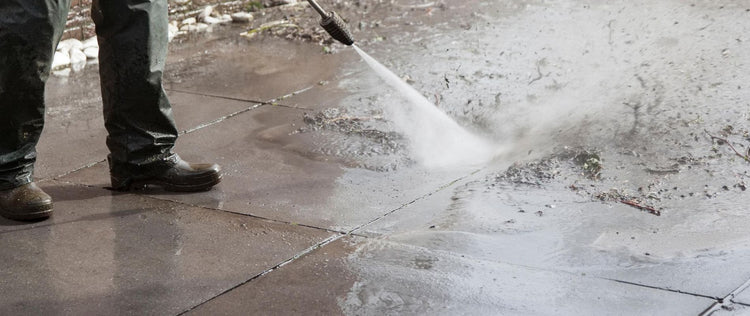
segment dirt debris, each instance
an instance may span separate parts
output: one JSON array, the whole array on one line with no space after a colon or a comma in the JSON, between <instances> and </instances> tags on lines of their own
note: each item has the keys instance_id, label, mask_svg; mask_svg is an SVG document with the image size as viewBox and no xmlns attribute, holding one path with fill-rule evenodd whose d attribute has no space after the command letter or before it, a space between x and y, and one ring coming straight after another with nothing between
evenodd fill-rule
<instances>
[{"instance_id":1,"label":"dirt debris","mask_svg":"<svg viewBox=\"0 0 750 316\"><path fill-rule=\"evenodd\" d=\"M550 182L560 176L569 177L581 176L587 179L591 179L595 180L600 177L603 166L602 160L598 151L594 149L568 148L566 147L554 154L545 157L537 161L522 163L515 163L503 172L494 176L494 182L505 183L515 185L533 185L538 186Z\"/></svg>"},{"instance_id":2,"label":"dirt debris","mask_svg":"<svg viewBox=\"0 0 750 316\"><path fill-rule=\"evenodd\" d=\"M303 120L306 126L297 129L297 133L310 133L314 132L322 138L317 152L329 156L362 161L355 166L377 171L392 171L404 164L412 163L405 151L406 145L404 137L399 133L385 130L385 122L381 115L357 116L348 115L345 110L337 108L329 108L315 113L303 113Z\"/></svg>"}]
</instances>

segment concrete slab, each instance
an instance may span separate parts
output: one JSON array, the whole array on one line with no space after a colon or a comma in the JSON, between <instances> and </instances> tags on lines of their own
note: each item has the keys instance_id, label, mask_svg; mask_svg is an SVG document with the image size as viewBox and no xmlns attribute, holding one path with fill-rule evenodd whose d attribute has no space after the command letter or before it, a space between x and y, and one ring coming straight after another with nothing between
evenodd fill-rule
<instances>
[{"instance_id":1,"label":"concrete slab","mask_svg":"<svg viewBox=\"0 0 750 316\"><path fill-rule=\"evenodd\" d=\"M694 200L694 208L668 209L658 217L623 204L595 202L564 187L564 183L549 183L542 187L529 186L515 187L495 182L495 174L486 171L407 207L355 232L368 236L384 236L390 241L455 253L469 257L547 269L580 273L719 298L726 296L750 277L750 271L743 262L750 260L750 238L743 225L747 216L737 212L721 216L705 213L705 206ZM705 221L711 221L712 225L700 225Z\"/></svg>"},{"instance_id":2,"label":"concrete slab","mask_svg":"<svg viewBox=\"0 0 750 316\"><path fill-rule=\"evenodd\" d=\"M171 61L165 72L165 85L167 89L178 91L186 91L258 101L267 101L315 85L332 77L338 69L338 64L346 60L345 55L321 55L321 48L317 46L272 39L260 39L252 41L252 45L248 45L250 40L236 36L243 31L235 27L236 33L228 31L201 39L193 45L183 45L170 51Z\"/></svg>"},{"instance_id":3,"label":"concrete slab","mask_svg":"<svg viewBox=\"0 0 750 316\"><path fill-rule=\"evenodd\" d=\"M99 84L98 67L88 67L83 72L74 74L70 77L51 76L47 82L46 93L46 111L45 124L41 138L37 146L38 156L35 168L35 177L39 179L54 177L105 159L108 152L105 142L106 132L104 126L102 113L101 94Z\"/></svg>"},{"instance_id":4,"label":"concrete slab","mask_svg":"<svg viewBox=\"0 0 750 316\"><path fill-rule=\"evenodd\" d=\"M391 242L387 240L347 237L318 249L294 262L233 290L191 311L189 315L288 314L344 314L359 315L414 314L448 315L463 314L486 315L495 314L549 315L662 315L666 314L683 315L698 314L713 302L705 298L635 286L568 273L562 273L473 259L442 251Z\"/></svg>"},{"instance_id":5,"label":"concrete slab","mask_svg":"<svg viewBox=\"0 0 750 316\"><path fill-rule=\"evenodd\" d=\"M750 306L750 290L746 289L736 295L732 301L738 303Z\"/></svg>"},{"instance_id":6,"label":"concrete slab","mask_svg":"<svg viewBox=\"0 0 750 316\"><path fill-rule=\"evenodd\" d=\"M4 266L0 274L0 291L5 294L0 297L0 314L8 315L31 314L177 314L249 279L332 235L325 231L281 224L159 200L143 196L114 194L102 189L62 184L52 180L41 184L55 199L55 216L51 220L23 226L0 218L0 256Z\"/></svg>"},{"instance_id":7,"label":"concrete slab","mask_svg":"<svg viewBox=\"0 0 750 316\"><path fill-rule=\"evenodd\" d=\"M302 110L268 105L236 116L217 124L183 136L178 141L177 152L189 161L212 161L222 165L226 174L218 188L202 194L187 195L152 192L160 198L201 206L254 215L272 219L344 231L358 226L425 195L454 180L468 174L468 170L452 170L444 172L431 172L418 167L405 165L394 171L374 171L352 165L369 159L365 154L350 160L328 155L316 148L316 138L327 138L329 134L297 133L298 128L304 125ZM108 171L104 163L60 178L64 181L100 187L108 186ZM330 137L342 137L331 132Z\"/></svg>"},{"instance_id":8,"label":"concrete slab","mask_svg":"<svg viewBox=\"0 0 750 316\"><path fill-rule=\"evenodd\" d=\"M743 316L750 315L750 306L736 304L729 308L721 308L709 314L709 315L714 316Z\"/></svg>"},{"instance_id":9,"label":"concrete slab","mask_svg":"<svg viewBox=\"0 0 750 316\"><path fill-rule=\"evenodd\" d=\"M45 127L38 146L38 157L35 173L37 180L58 176L105 159L108 152L105 141L107 133L104 127L98 73L97 67L89 67L82 72L69 77L50 76L47 87L47 106ZM250 103L192 95L176 92L169 92L168 94L173 105L175 120L180 130L189 130L255 105Z\"/></svg>"},{"instance_id":10,"label":"concrete slab","mask_svg":"<svg viewBox=\"0 0 750 316\"><path fill-rule=\"evenodd\" d=\"M167 92L173 107L173 111L176 123L180 132L190 131L237 113L243 111L257 107L260 104L198 95L191 93L186 93L169 91Z\"/></svg>"},{"instance_id":11,"label":"concrete slab","mask_svg":"<svg viewBox=\"0 0 750 316\"><path fill-rule=\"evenodd\" d=\"M337 55L352 55L339 65L339 71L330 78L294 95L279 99L277 103L283 105L313 111L318 111L333 107L337 107L343 110L361 111L368 106L372 109L372 104L365 103L379 93L393 93L388 87L382 84L369 67L356 56L354 50L346 51L342 51Z\"/></svg>"}]
</instances>

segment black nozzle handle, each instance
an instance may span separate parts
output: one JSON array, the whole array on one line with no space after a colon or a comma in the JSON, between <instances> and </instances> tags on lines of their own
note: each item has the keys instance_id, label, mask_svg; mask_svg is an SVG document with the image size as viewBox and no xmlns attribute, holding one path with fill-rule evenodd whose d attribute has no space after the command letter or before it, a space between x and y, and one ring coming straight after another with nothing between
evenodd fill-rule
<instances>
[{"instance_id":1,"label":"black nozzle handle","mask_svg":"<svg viewBox=\"0 0 750 316\"><path fill-rule=\"evenodd\" d=\"M329 15L321 20L320 24L333 38L346 45L351 46L354 42L353 38L347 24L343 20L339 15L332 11Z\"/></svg>"},{"instance_id":2,"label":"black nozzle handle","mask_svg":"<svg viewBox=\"0 0 750 316\"><path fill-rule=\"evenodd\" d=\"M322 19L320 24L333 38L346 45L352 45L354 41L346 23L333 11L328 13L324 10L313 0L308 0L309 4L321 15Z\"/></svg>"}]
</instances>

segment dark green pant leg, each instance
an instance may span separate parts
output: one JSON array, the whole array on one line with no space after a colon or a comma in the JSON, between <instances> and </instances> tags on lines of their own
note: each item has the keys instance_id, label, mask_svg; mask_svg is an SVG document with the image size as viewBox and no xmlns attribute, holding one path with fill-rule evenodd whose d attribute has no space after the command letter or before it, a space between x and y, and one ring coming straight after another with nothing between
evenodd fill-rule
<instances>
[{"instance_id":1,"label":"dark green pant leg","mask_svg":"<svg viewBox=\"0 0 750 316\"><path fill-rule=\"evenodd\" d=\"M44 124L44 90L54 52L65 26L70 0L0 0L0 190L17 187L32 181L33 165L36 159L36 152L35 148Z\"/></svg>"},{"instance_id":2,"label":"dark green pant leg","mask_svg":"<svg viewBox=\"0 0 750 316\"><path fill-rule=\"evenodd\" d=\"M121 166L126 169L140 170L157 161L168 159L173 155L172 150L178 135L177 129L172 116L171 107L162 85L162 77L167 51L167 37L168 21L167 0L93 0L92 12L99 43L100 72L105 125L108 132L107 143L110 153L110 163L111 171L116 172L112 167Z\"/></svg>"}]
</instances>

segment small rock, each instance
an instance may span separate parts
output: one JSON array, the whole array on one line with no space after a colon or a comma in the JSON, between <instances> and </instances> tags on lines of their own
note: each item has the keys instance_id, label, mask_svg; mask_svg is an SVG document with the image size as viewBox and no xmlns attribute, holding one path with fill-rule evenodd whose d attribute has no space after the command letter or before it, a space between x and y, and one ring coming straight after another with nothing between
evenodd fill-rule
<instances>
[{"instance_id":1,"label":"small rock","mask_svg":"<svg viewBox=\"0 0 750 316\"><path fill-rule=\"evenodd\" d=\"M224 22L220 19L208 16L202 19L206 24L218 24Z\"/></svg>"},{"instance_id":2,"label":"small rock","mask_svg":"<svg viewBox=\"0 0 750 316\"><path fill-rule=\"evenodd\" d=\"M181 24L184 26L187 25L192 25L196 24L197 20L195 18L191 17L192 18L188 18L184 20L183 20Z\"/></svg>"},{"instance_id":3,"label":"small rock","mask_svg":"<svg viewBox=\"0 0 750 316\"><path fill-rule=\"evenodd\" d=\"M74 38L70 38L62 41L58 44L57 51L67 53L72 49L78 49L78 50L82 49L83 45L79 40Z\"/></svg>"},{"instance_id":4,"label":"small rock","mask_svg":"<svg viewBox=\"0 0 750 316\"><path fill-rule=\"evenodd\" d=\"M238 12L231 15L232 22L237 23L249 23L254 19L253 15L247 12Z\"/></svg>"},{"instance_id":5,"label":"small rock","mask_svg":"<svg viewBox=\"0 0 750 316\"><path fill-rule=\"evenodd\" d=\"M196 31L199 32L203 32L210 31L209 25L204 23L198 23L194 26L196 26Z\"/></svg>"},{"instance_id":6,"label":"small rock","mask_svg":"<svg viewBox=\"0 0 750 316\"><path fill-rule=\"evenodd\" d=\"M206 6L199 14L198 17L200 20L207 21L204 19L211 17L214 7L209 5L210 6Z\"/></svg>"},{"instance_id":7,"label":"small rock","mask_svg":"<svg viewBox=\"0 0 750 316\"><path fill-rule=\"evenodd\" d=\"M67 77L70 75L71 69L69 68L65 68L63 69L52 71L52 74L59 77Z\"/></svg>"},{"instance_id":8,"label":"small rock","mask_svg":"<svg viewBox=\"0 0 750 316\"><path fill-rule=\"evenodd\" d=\"M57 51L59 52L55 52L51 68L54 70L62 68L69 66L71 62L70 57L67 52L63 52Z\"/></svg>"},{"instance_id":9,"label":"small rock","mask_svg":"<svg viewBox=\"0 0 750 316\"><path fill-rule=\"evenodd\" d=\"M98 58L99 48L97 47L88 47L83 50L83 52L87 58L91 59L95 59Z\"/></svg>"},{"instance_id":10,"label":"small rock","mask_svg":"<svg viewBox=\"0 0 750 316\"><path fill-rule=\"evenodd\" d=\"M168 41L171 42L175 36L176 36L179 31L179 28L178 28L176 23L170 23L168 27Z\"/></svg>"},{"instance_id":11,"label":"small rock","mask_svg":"<svg viewBox=\"0 0 750 316\"><path fill-rule=\"evenodd\" d=\"M98 48L99 47L97 37L94 36L83 41L82 44L82 50L84 50L87 48L96 47Z\"/></svg>"},{"instance_id":12,"label":"small rock","mask_svg":"<svg viewBox=\"0 0 750 316\"><path fill-rule=\"evenodd\" d=\"M173 0L175 4L182 5L189 3L192 0Z\"/></svg>"},{"instance_id":13,"label":"small rock","mask_svg":"<svg viewBox=\"0 0 750 316\"><path fill-rule=\"evenodd\" d=\"M80 71L84 69L86 65L87 57L81 50L77 49L71 49L70 53L70 57L71 65L73 71L76 72Z\"/></svg>"},{"instance_id":14,"label":"small rock","mask_svg":"<svg viewBox=\"0 0 750 316\"><path fill-rule=\"evenodd\" d=\"M170 32L177 33L179 30L178 25L175 23L170 23L168 26L168 32Z\"/></svg>"}]
</instances>

